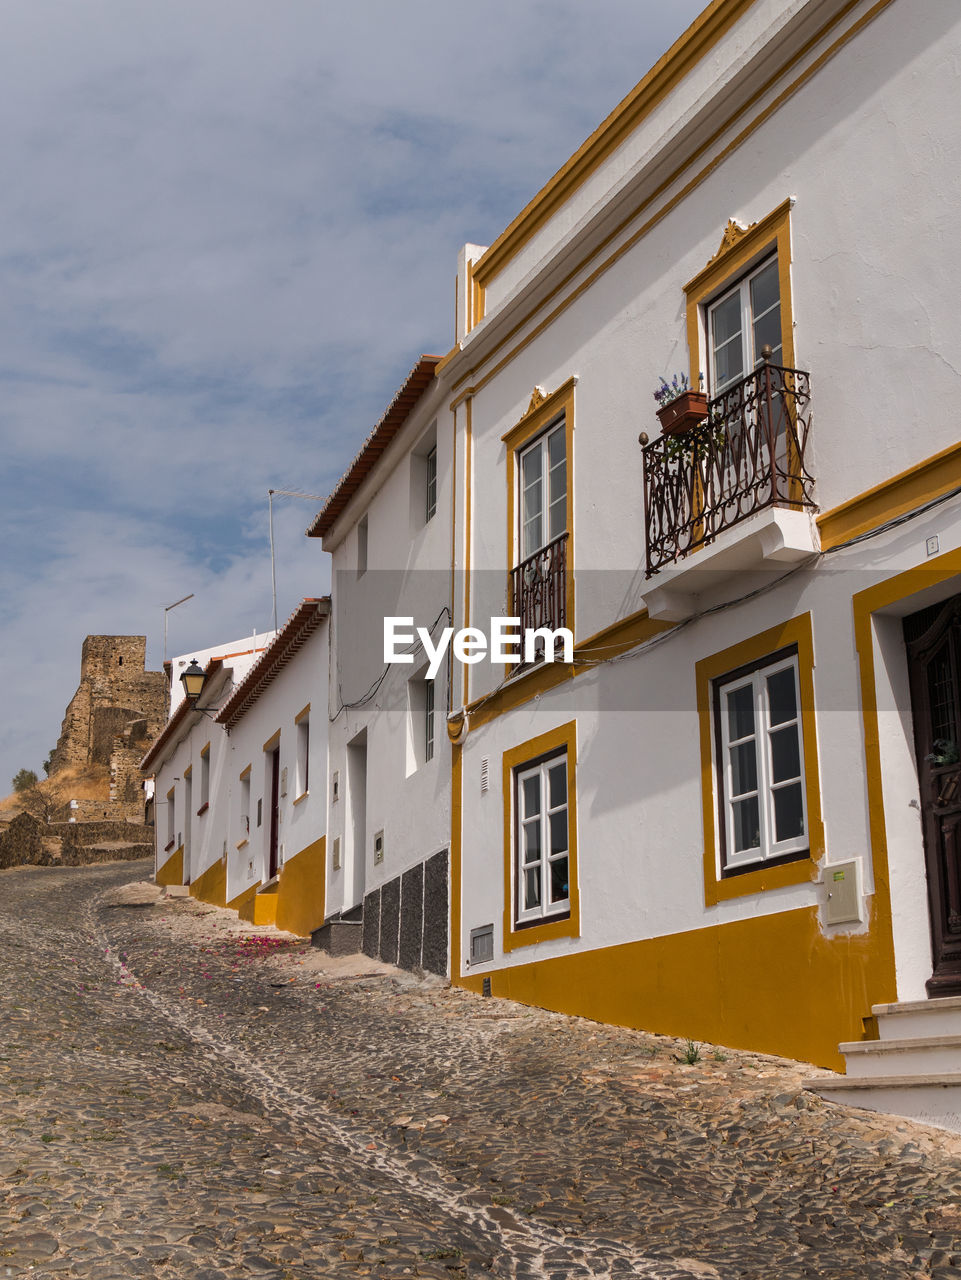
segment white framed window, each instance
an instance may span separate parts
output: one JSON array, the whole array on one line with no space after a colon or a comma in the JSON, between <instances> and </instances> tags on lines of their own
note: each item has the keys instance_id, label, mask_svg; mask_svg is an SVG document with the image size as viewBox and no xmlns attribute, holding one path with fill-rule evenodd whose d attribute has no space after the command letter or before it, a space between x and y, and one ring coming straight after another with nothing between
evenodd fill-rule
<instances>
[{"instance_id":1,"label":"white framed window","mask_svg":"<svg viewBox=\"0 0 961 1280\"><path fill-rule=\"evenodd\" d=\"M209 743L201 750L200 759L200 810L202 811L209 805L210 791L210 745Z\"/></svg>"},{"instance_id":2,"label":"white framed window","mask_svg":"<svg viewBox=\"0 0 961 1280\"><path fill-rule=\"evenodd\" d=\"M565 751L515 770L515 921L518 926L570 914L570 841L567 755Z\"/></svg>"},{"instance_id":3,"label":"white framed window","mask_svg":"<svg viewBox=\"0 0 961 1280\"><path fill-rule=\"evenodd\" d=\"M429 522L434 518L437 508L437 450L435 444L428 452L425 459L425 506L424 511L425 523Z\"/></svg>"},{"instance_id":4,"label":"white framed window","mask_svg":"<svg viewBox=\"0 0 961 1280\"><path fill-rule=\"evenodd\" d=\"M251 796L250 777L250 766L240 777L240 810L239 814L240 832L240 843L248 841L250 830L250 800Z\"/></svg>"},{"instance_id":5,"label":"white framed window","mask_svg":"<svg viewBox=\"0 0 961 1280\"><path fill-rule=\"evenodd\" d=\"M310 715L305 713L298 720L296 726L296 778L295 791L297 798L308 793L309 785Z\"/></svg>"},{"instance_id":6,"label":"white framed window","mask_svg":"<svg viewBox=\"0 0 961 1280\"><path fill-rule=\"evenodd\" d=\"M783 363L780 286L776 253L742 278L707 306L707 327L710 362L710 394L715 397L752 371L761 361L761 349L768 344L772 349L771 363L779 366Z\"/></svg>"},{"instance_id":7,"label":"white framed window","mask_svg":"<svg viewBox=\"0 0 961 1280\"><path fill-rule=\"evenodd\" d=\"M425 762L431 761L434 755L435 735L435 681L427 678L424 682L424 756Z\"/></svg>"},{"instance_id":8,"label":"white framed window","mask_svg":"<svg viewBox=\"0 0 961 1280\"><path fill-rule=\"evenodd\" d=\"M518 453L520 490L518 539L519 559L522 563L567 531L567 467L565 422L563 417Z\"/></svg>"},{"instance_id":9,"label":"white framed window","mask_svg":"<svg viewBox=\"0 0 961 1280\"><path fill-rule=\"evenodd\" d=\"M722 875L775 860L788 860L805 855L809 847L797 652L783 651L715 681L714 704Z\"/></svg>"}]
</instances>

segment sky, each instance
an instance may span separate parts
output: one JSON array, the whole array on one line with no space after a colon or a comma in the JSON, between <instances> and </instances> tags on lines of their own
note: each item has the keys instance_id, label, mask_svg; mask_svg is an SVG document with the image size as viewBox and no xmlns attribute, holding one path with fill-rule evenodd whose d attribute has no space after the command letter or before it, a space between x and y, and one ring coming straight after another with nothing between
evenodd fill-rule
<instances>
[{"instance_id":1,"label":"sky","mask_svg":"<svg viewBox=\"0 0 961 1280\"><path fill-rule=\"evenodd\" d=\"M272 619L267 490L328 494L421 353L444 354L452 345L456 256L463 243L490 244L701 10L701 0L493 0L476 7L434 0L162 0L14 0L5 7L0 66L0 507L0 652L5 666L0 734L0 796L21 766L40 772L80 678L81 645L86 634L146 634L148 669L161 667L165 607L193 592L193 598L168 614L168 657L265 631ZM279 619L329 586L329 558L303 533L320 503L279 497L273 501Z\"/></svg>"}]
</instances>

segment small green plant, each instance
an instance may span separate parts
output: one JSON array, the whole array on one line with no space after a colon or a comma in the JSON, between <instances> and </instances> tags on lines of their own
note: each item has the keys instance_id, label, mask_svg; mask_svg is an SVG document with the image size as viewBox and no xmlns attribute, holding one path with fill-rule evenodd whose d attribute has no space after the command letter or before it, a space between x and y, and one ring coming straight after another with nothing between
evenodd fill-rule
<instances>
[{"instance_id":1,"label":"small green plant","mask_svg":"<svg viewBox=\"0 0 961 1280\"><path fill-rule=\"evenodd\" d=\"M727 1060L727 1055L719 1049L714 1049L712 1056L717 1062L722 1062Z\"/></svg>"},{"instance_id":2,"label":"small green plant","mask_svg":"<svg viewBox=\"0 0 961 1280\"><path fill-rule=\"evenodd\" d=\"M688 1065L693 1065L701 1060L700 1045L688 1038L682 1058L683 1062Z\"/></svg>"}]
</instances>

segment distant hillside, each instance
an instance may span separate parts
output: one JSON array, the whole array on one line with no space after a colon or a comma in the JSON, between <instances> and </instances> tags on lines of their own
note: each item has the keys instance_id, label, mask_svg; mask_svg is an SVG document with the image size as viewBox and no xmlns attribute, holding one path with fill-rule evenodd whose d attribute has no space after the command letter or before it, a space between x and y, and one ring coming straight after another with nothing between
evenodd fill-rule
<instances>
[{"instance_id":1,"label":"distant hillside","mask_svg":"<svg viewBox=\"0 0 961 1280\"><path fill-rule=\"evenodd\" d=\"M106 804L110 798L110 769L103 765L69 766L60 770L50 777L40 780L36 787L26 792L13 792L0 801L0 821L9 822L17 813L25 811L40 816L39 810L45 807L52 815L61 813L72 799Z\"/></svg>"}]
</instances>

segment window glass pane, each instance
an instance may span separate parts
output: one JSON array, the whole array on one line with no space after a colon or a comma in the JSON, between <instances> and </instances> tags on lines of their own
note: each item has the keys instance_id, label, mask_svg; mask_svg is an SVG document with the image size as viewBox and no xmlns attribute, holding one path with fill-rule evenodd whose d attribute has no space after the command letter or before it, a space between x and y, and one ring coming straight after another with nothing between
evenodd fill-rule
<instances>
[{"instance_id":1,"label":"window glass pane","mask_svg":"<svg viewBox=\"0 0 961 1280\"><path fill-rule=\"evenodd\" d=\"M526 818L539 813L541 808L540 799L541 791L539 775L525 777L522 782L523 800L523 816Z\"/></svg>"},{"instance_id":2,"label":"window glass pane","mask_svg":"<svg viewBox=\"0 0 961 1280\"><path fill-rule=\"evenodd\" d=\"M760 831L758 797L753 797L732 804L734 836L734 851L738 852L760 847Z\"/></svg>"},{"instance_id":3,"label":"window glass pane","mask_svg":"<svg viewBox=\"0 0 961 1280\"><path fill-rule=\"evenodd\" d=\"M550 870L550 894L552 903L566 900L569 896L569 865L567 857L562 857L551 863Z\"/></svg>"},{"instance_id":4,"label":"window glass pane","mask_svg":"<svg viewBox=\"0 0 961 1280\"><path fill-rule=\"evenodd\" d=\"M783 355L781 341L780 313L777 308L755 321L754 326L754 341L755 363L760 363L762 359L762 350L765 344L769 344L772 349L771 361L775 364L781 364Z\"/></svg>"},{"instance_id":5,"label":"window glass pane","mask_svg":"<svg viewBox=\"0 0 961 1280\"><path fill-rule=\"evenodd\" d=\"M551 844L550 851L553 855L567 852L568 842L567 811L563 809L550 815L550 838Z\"/></svg>"},{"instance_id":6,"label":"window glass pane","mask_svg":"<svg viewBox=\"0 0 961 1280\"><path fill-rule=\"evenodd\" d=\"M562 761L549 769L549 807L553 809L566 804L567 798L566 769L566 763Z\"/></svg>"},{"instance_id":7,"label":"window glass pane","mask_svg":"<svg viewBox=\"0 0 961 1280\"><path fill-rule=\"evenodd\" d=\"M773 794L775 814L775 838L778 842L804 835L802 788L800 782L775 790Z\"/></svg>"},{"instance_id":8,"label":"window glass pane","mask_svg":"<svg viewBox=\"0 0 961 1280\"><path fill-rule=\"evenodd\" d=\"M539 861L541 852L541 826L540 819L524 824L523 829L524 851L524 864Z\"/></svg>"},{"instance_id":9,"label":"window glass pane","mask_svg":"<svg viewBox=\"0 0 961 1280\"><path fill-rule=\"evenodd\" d=\"M727 699L729 738L733 741L754 735L755 729L753 690L751 685L745 685L726 694Z\"/></svg>"},{"instance_id":10,"label":"window glass pane","mask_svg":"<svg viewBox=\"0 0 961 1280\"><path fill-rule=\"evenodd\" d=\"M524 908L529 909L539 906L541 899L540 890L541 884L539 867L533 867L525 871L524 880Z\"/></svg>"},{"instance_id":11,"label":"window glass pane","mask_svg":"<svg viewBox=\"0 0 961 1280\"><path fill-rule=\"evenodd\" d=\"M551 506L549 514L549 542L559 537L565 532L567 520L566 499Z\"/></svg>"},{"instance_id":12,"label":"window glass pane","mask_svg":"<svg viewBox=\"0 0 961 1280\"><path fill-rule=\"evenodd\" d=\"M787 728L778 730L771 734L772 781L776 783L800 777L800 753L797 726L793 725Z\"/></svg>"},{"instance_id":13,"label":"window glass pane","mask_svg":"<svg viewBox=\"0 0 961 1280\"><path fill-rule=\"evenodd\" d=\"M715 349L741 334L741 304L739 291L735 291L712 309L712 328Z\"/></svg>"},{"instance_id":14,"label":"window glass pane","mask_svg":"<svg viewBox=\"0 0 961 1280\"><path fill-rule=\"evenodd\" d=\"M565 435L563 425L560 425L551 431L548 437L548 445L549 465L552 470L559 466L563 467L565 460Z\"/></svg>"},{"instance_id":15,"label":"window glass pane","mask_svg":"<svg viewBox=\"0 0 961 1280\"><path fill-rule=\"evenodd\" d=\"M767 677L770 724L775 725L797 719L797 704L795 674L793 667L788 667Z\"/></svg>"},{"instance_id":16,"label":"window glass pane","mask_svg":"<svg viewBox=\"0 0 961 1280\"><path fill-rule=\"evenodd\" d=\"M739 796L757 790L757 765L755 745L753 741L730 748L732 796Z\"/></svg>"},{"instance_id":17,"label":"window glass pane","mask_svg":"<svg viewBox=\"0 0 961 1280\"><path fill-rule=\"evenodd\" d=\"M776 257L754 275L750 281L751 303L752 314L755 318L779 305L779 281Z\"/></svg>"},{"instance_id":18,"label":"window glass pane","mask_svg":"<svg viewBox=\"0 0 961 1280\"><path fill-rule=\"evenodd\" d=\"M521 558L526 560L544 545L544 539L542 535L542 517L538 514L534 519L525 523L523 533Z\"/></svg>"}]
</instances>

